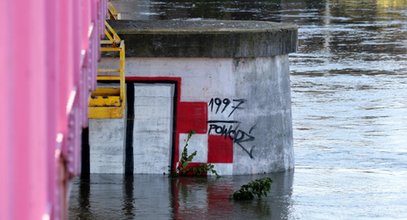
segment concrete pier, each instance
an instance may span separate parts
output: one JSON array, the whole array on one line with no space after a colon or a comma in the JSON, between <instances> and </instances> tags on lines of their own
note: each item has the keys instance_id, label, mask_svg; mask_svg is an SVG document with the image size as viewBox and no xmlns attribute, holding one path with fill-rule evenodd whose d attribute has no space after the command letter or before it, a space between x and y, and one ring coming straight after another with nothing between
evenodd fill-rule
<instances>
[{"instance_id":1,"label":"concrete pier","mask_svg":"<svg viewBox=\"0 0 407 220\"><path fill-rule=\"evenodd\" d=\"M168 172L168 167L175 168L189 131L195 131L188 148L190 153L196 150L197 154L193 162L197 164L208 163L214 164L220 175L249 174L287 170L294 167L290 88L288 53L296 51L297 35L297 26L289 24L254 21L118 21L109 22L126 43L126 74L128 103L126 124L123 120L91 122L90 132L91 172L122 173L126 171L133 173L160 173ZM103 65L114 65L114 57L105 57L102 61ZM111 136L113 128L117 136ZM114 157L108 152L114 150ZM109 150L104 150L109 142Z\"/></svg>"}]
</instances>

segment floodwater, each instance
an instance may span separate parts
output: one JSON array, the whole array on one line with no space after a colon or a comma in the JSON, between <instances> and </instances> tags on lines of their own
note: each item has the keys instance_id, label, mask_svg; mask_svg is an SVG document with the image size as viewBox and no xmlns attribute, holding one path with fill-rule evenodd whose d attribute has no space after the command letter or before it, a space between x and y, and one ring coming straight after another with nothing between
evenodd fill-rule
<instances>
[{"instance_id":1,"label":"floodwater","mask_svg":"<svg viewBox=\"0 0 407 220\"><path fill-rule=\"evenodd\" d=\"M215 178L189 178L171 179L165 176L139 175L125 179L122 175L91 175L89 180L75 180L71 191L69 219L407 219L407 0L343 0L219 1L172 1L122 0L113 2L123 14L123 18L152 19L232 19L261 20L296 23L299 27L299 43L298 52L290 55L291 68L292 104L296 166L295 171L268 175L273 179L272 193L265 199L248 202L232 202L228 196L241 185L260 176L242 176Z\"/></svg>"}]
</instances>

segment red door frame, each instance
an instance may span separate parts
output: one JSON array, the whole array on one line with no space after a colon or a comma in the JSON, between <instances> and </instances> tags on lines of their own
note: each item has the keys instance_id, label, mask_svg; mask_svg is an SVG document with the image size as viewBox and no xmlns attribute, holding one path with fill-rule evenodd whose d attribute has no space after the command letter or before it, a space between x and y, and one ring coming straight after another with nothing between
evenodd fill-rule
<instances>
[{"instance_id":1,"label":"red door frame","mask_svg":"<svg viewBox=\"0 0 407 220\"><path fill-rule=\"evenodd\" d=\"M159 83L163 83L172 84L175 86L174 95L173 118L172 146L171 149L171 163L170 168L172 172L175 172L176 166L179 156L179 135L180 133L178 127L178 119L177 115L178 111L178 106L180 106L181 82L181 77L141 77L131 76L126 78L126 82L139 83L152 83L150 84Z\"/></svg>"}]
</instances>

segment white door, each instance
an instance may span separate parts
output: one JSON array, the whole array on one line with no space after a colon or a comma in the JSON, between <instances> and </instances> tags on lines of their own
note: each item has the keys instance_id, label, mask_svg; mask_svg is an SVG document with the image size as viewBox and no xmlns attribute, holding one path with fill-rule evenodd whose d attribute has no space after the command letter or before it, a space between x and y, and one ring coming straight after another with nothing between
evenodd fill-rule
<instances>
[{"instance_id":1,"label":"white door","mask_svg":"<svg viewBox=\"0 0 407 220\"><path fill-rule=\"evenodd\" d=\"M168 173L169 168L171 161L171 155L173 126L174 84L148 83L134 83L134 93L135 97L134 102L134 119L133 142L134 166L134 173L153 174L159 174Z\"/></svg>"}]
</instances>

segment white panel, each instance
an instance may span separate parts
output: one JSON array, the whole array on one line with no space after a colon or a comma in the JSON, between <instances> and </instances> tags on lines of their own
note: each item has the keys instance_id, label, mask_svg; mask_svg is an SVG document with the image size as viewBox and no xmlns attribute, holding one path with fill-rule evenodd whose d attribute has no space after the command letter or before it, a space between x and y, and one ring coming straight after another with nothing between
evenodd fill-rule
<instances>
[{"instance_id":1,"label":"white panel","mask_svg":"<svg viewBox=\"0 0 407 220\"><path fill-rule=\"evenodd\" d=\"M194 134L189 141L188 148L187 146L188 151L188 155L192 154L195 151L197 151L197 155L193 158L192 162L206 163L207 162L208 152L208 135L206 134ZM181 156L188 134L180 134L180 136L179 155Z\"/></svg>"},{"instance_id":2,"label":"white panel","mask_svg":"<svg viewBox=\"0 0 407 220\"><path fill-rule=\"evenodd\" d=\"M223 176L228 175L232 175L233 173L233 164L231 163L213 163L215 169L219 175ZM210 172L208 172L208 175L214 175Z\"/></svg>"},{"instance_id":3,"label":"white panel","mask_svg":"<svg viewBox=\"0 0 407 220\"><path fill-rule=\"evenodd\" d=\"M124 173L124 149L123 145L124 145L125 124L124 119L89 119L89 133L90 155L90 173Z\"/></svg>"},{"instance_id":4,"label":"white panel","mask_svg":"<svg viewBox=\"0 0 407 220\"><path fill-rule=\"evenodd\" d=\"M235 97L235 76L233 73L233 58L218 58L214 59L210 58L142 58L130 57L126 59L126 76L157 76L180 77L182 78L181 89L181 101L208 101L214 97Z\"/></svg>"},{"instance_id":5,"label":"white panel","mask_svg":"<svg viewBox=\"0 0 407 220\"><path fill-rule=\"evenodd\" d=\"M168 171L171 160L172 134L173 122L173 99L174 89L172 84L147 84L135 83L134 126L133 150L134 156L134 173L138 173L161 174Z\"/></svg>"}]
</instances>

